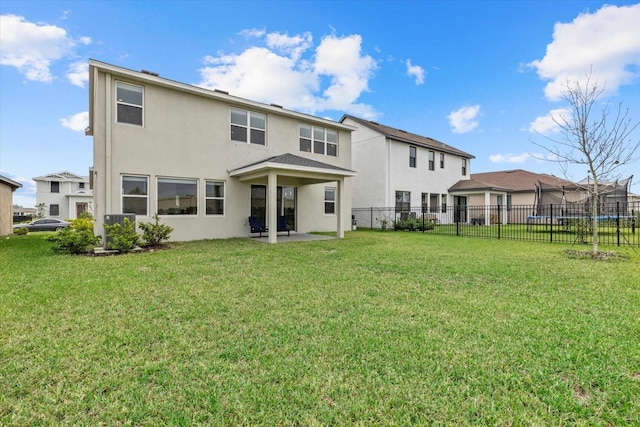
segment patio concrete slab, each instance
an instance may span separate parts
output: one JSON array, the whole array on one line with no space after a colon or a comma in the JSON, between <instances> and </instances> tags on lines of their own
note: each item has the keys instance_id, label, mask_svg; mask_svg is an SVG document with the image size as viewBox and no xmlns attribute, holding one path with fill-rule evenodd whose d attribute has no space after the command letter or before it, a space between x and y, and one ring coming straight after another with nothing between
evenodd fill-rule
<instances>
[{"instance_id":1,"label":"patio concrete slab","mask_svg":"<svg viewBox=\"0 0 640 427\"><path fill-rule=\"evenodd\" d=\"M336 236L330 236L314 234L296 233L292 233L288 236L285 234L279 234L277 237L277 243L299 242L306 241L310 241L327 240L336 239ZM256 237L251 239L264 243L268 243L268 239L267 235L262 237Z\"/></svg>"}]
</instances>

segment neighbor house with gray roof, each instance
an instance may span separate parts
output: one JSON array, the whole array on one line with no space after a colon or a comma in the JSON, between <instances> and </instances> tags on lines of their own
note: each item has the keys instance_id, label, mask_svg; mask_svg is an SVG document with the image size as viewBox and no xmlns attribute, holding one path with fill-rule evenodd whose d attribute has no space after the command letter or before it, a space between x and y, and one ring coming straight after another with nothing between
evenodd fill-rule
<instances>
[{"instance_id":1,"label":"neighbor house with gray roof","mask_svg":"<svg viewBox=\"0 0 640 427\"><path fill-rule=\"evenodd\" d=\"M438 214L446 212L447 206L466 204L465 195L453 196L447 190L458 181L464 181L470 179L470 162L475 156L435 139L349 115L344 115L340 122L355 128L352 134L352 149L353 167L359 174L353 178L353 208L394 207L396 212L410 212L416 213L416 209L439 216L443 219L448 216Z\"/></svg>"},{"instance_id":2,"label":"neighbor house with gray roof","mask_svg":"<svg viewBox=\"0 0 640 427\"><path fill-rule=\"evenodd\" d=\"M36 183L36 205L43 204L45 216L54 217L62 219L74 219L79 217L82 213L87 212L93 214L93 194L90 188L89 177L79 175L66 171L51 173L32 178Z\"/></svg>"},{"instance_id":3,"label":"neighbor house with gray roof","mask_svg":"<svg viewBox=\"0 0 640 427\"><path fill-rule=\"evenodd\" d=\"M97 61L89 60L89 125L85 133L93 138L93 185L97 232L104 234L105 216L131 214L138 221L149 222L156 213L163 223L173 227L172 240L189 240L251 236L248 217L253 216L271 231L277 230L282 216L292 232L331 231L342 237L350 225L351 195L350 179L357 174L352 170L351 127L345 124L288 110L276 104L266 104L237 97L220 90L210 90L160 77L157 73L131 70ZM268 242L277 242L277 232L268 232Z\"/></svg>"}]
</instances>

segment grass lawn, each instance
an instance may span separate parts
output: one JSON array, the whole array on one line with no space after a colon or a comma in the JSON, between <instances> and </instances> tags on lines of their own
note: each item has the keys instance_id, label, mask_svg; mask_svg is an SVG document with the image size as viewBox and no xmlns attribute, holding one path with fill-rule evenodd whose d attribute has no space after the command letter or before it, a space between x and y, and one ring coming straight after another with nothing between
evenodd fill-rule
<instances>
[{"instance_id":1,"label":"grass lawn","mask_svg":"<svg viewBox=\"0 0 640 427\"><path fill-rule=\"evenodd\" d=\"M170 250L106 257L56 256L40 233L0 240L0 425L190 425L194 424L237 425L640 425L640 253L630 248L604 248L625 256L600 260L570 258L566 249L591 249L583 246L465 238L417 233L357 231L340 240L269 245L246 239L175 243Z\"/></svg>"}]
</instances>

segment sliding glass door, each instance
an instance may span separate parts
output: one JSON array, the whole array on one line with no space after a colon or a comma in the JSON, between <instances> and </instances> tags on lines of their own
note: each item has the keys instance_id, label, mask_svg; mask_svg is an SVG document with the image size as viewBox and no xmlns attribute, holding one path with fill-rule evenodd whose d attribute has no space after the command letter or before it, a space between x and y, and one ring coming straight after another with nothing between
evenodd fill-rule
<instances>
[{"instance_id":1,"label":"sliding glass door","mask_svg":"<svg viewBox=\"0 0 640 427\"><path fill-rule=\"evenodd\" d=\"M284 215L291 230L295 230L296 218L296 214L295 210L296 204L296 187L285 187L277 186L277 209L278 215ZM267 187L263 185L251 185L251 215L256 216L262 225L267 225Z\"/></svg>"}]
</instances>

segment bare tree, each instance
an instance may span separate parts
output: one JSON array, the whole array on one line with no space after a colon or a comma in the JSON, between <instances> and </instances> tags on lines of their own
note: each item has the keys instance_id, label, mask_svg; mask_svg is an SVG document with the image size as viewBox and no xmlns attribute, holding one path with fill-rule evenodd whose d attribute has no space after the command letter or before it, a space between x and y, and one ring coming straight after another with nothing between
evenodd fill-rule
<instances>
[{"instance_id":1,"label":"bare tree","mask_svg":"<svg viewBox=\"0 0 640 427\"><path fill-rule=\"evenodd\" d=\"M593 254L598 255L598 240L597 213L604 181L618 179L618 169L637 160L634 156L640 145L640 139L634 140L634 131L640 126L640 122L633 122L629 116L629 110L619 103L615 115L610 114L608 101L604 103L600 112L596 111L599 99L604 91L604 87L600 88L588 73L585 82L567 80L561 97L569 104L566 113L551 117L560 130L560 137L555 138L544 136L549 144L534 143L545 150L551 155L545 159L559 163L564 176L568 179L568 170L571 165L586 166L589 173L589 184L583 187L590 197L592 216Z\"/></svg>"}]
</instances>

